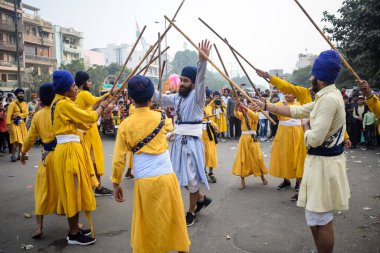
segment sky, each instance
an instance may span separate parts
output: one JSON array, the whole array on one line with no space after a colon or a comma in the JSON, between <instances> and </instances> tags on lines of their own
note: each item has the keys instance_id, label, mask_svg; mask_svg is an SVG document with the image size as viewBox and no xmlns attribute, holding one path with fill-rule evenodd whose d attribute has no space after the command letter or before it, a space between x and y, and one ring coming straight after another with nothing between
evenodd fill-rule
<instances>
[{"instance_id":1,"label":"sky","mask_svg":"<svg viewBox=\"0 0 380 253\"><path fill-rule=\"evenodd\" d=\"M199 16L222 36L228 39L231 45L250 61L256 67L263 70L276 69L283 69L289 73L293 71L298 58L298 54L307 52L317 54L330 48L326 42L313 26L293 0L196 0L186 0L176 19L176 23L182 31L196 43L203 39L207 39L216 44L231 76L242 73L228 47L199 21ZM89 49L99 47L104 47L108 44L133 43L136 39L136 20L141 30L144 25L148 26L143 36L148 43L153 44L157 39L158 33L165 31L164 14L171 19L182 0L90 0L23 0L23 2L39 8L41 18L64 27L72 27L76 30L84 33L84 48ZM321 29L327 23L321 22L323 10L335 14L342 4L343 0L298 0ZM167 35L167 43L170 47L169 54L173 58L176 51L185 49L195 49L173 27ZM251 78L256 84L265 84L263 80L257 77L255 73L248 65L243 65ZM211 57L216 64L220 66L216 53L212 50Z\"/></svg>"}]
</instances>

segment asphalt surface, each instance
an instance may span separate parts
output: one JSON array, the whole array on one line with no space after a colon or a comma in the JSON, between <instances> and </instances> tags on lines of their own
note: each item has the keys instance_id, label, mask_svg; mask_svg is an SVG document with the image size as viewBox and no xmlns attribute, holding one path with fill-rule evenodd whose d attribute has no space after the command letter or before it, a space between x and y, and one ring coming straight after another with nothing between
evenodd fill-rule
<instances>
[{"instance_id":1,"label":"asphalt surface","mask_svg":"<svg viewBox=\"0 0 380 253\"><path fill-rule=\"evenodd\" d=\"M215 169L215 174L218 180L216 184L211 184L211 191L202 190L213 199L212 204L199 215L198 220L189 230L191 242L191 252L209 253L218 252L312 252L314 247L311 233L305 222L304 210L288 200L295 194L294 188L283 191L275 190L281 179L268 176L269 183L266 187L262 185L260 178L249 177L246 181L246 189L242 191L238 189L240 179L232 175L231 170L237 149L237 141L233 140L218 144L219 168ZM83 247L67 245L65 239L67 232L67 223L64 216L50 215L44 218L44 236L39 240L30 239L35 227L34 209L34 180L41 152L37 146L30 151L30 159L25 167L18 163L10 163L10 155L0 156L0 252L24 252L22 245L34 245L28 252L132 252L129 245L132 214L133 192L133 180L123 179L122 186L125 190L125 203L117 203L110 197L97 197L97 211L92 213L97 241L95 245ZM380 251L380 150L363 151L359 149L346 151L348 174L351 191L350 210L345 212L336 212L334 221L335 239L335 253L361 252L376 253ZM106 169L103 184L111 189L112 184L109 180L114 142L114 136L103 137ZM271 142L263 142L262 147L267 165L269 165ZM188 194L184 189L182 193L186 210L188 206ZM24 213L32 214L33 218L25 218ZM80 221L87 224L83 213Z\"/></svg>"}]
</instances>

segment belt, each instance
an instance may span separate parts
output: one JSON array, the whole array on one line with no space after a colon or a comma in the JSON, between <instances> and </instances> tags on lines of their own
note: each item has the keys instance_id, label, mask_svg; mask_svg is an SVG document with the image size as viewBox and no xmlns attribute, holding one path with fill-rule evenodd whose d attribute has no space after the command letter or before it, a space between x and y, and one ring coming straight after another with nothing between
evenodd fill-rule
<instances>
[{"instance_id":1,"label":"belt","mask_svg":"<svg viewBox=\"0 0 380 253\"><path fill-rule=\"evenodd\" d=\"M257 135L256 131L252 130L248 130L250 131L242 131L242 135Z\"/></svg>"},{"instance_id":2,"label":"belt","mask_svg":"<svg viewBox=\"0 0 380 253\"><path fill-rule=\"evenodd\" d=\"M80 137L77 135L71 134L67 134L65 135L58 135L56 136L57 142L58 144L62 144L72 142L80 143Z\"/></svg>"},{"instance_id":3,"label":"belt","mask_svg":"<svg viewBox=\"0 0 380 253\"><path fill-rule=\"evenodd\" d=\"M337 156L341 155L344 151L344 144L342 141L342 143L331 148L328 148L321 146L314 148L309 148L307 153L310 155L320 156L329 157Z\"/></svg>"}]
</instances>

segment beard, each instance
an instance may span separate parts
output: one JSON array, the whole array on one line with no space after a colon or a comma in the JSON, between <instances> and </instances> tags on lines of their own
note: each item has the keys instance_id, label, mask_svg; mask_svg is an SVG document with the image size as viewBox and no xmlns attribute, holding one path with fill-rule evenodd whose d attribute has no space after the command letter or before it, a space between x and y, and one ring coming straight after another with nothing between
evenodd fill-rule
<instances>
[{"instance_id":1,"label":"beard","mask_svg":"<svg viewBox=\"0 0 380 253\"><path fill-rule=\"evenodd\" d=\"M83 90L88 91L90 91L90 87L88 85L84 84L83 86Z\"/></svg>"},{"instance_id":2,"label":"beard","mask_svg":"<svg viewBox=\"0 0 380 253\"><path fill-rule=\"evenodd\" d=\"M186 98L192 90L192 87L187 87L181 86L179 89L178 93L179 95L180 96L184 98Z\"/></svg>"},{"instance_id":3,"label":"beard","mask_svg":"<svg viewBox=\"0 0 380 253\"><path fill-rule=\"evenodd\" d=\"M17 96L17 100L21 102L25 101L24 100L24 97L22 96Z\"/></svg>"},{"instance_id":4,"label":"beard","mask_svg":"<svg viewBox=\"0 0 380 253\"><path fill-rule=\"evenodd\" d=\"M311 83L312 83L312 91L315 93L317 93L319 90L317 82L317 79L314 78Z\"/></svg>"}]
</instances>

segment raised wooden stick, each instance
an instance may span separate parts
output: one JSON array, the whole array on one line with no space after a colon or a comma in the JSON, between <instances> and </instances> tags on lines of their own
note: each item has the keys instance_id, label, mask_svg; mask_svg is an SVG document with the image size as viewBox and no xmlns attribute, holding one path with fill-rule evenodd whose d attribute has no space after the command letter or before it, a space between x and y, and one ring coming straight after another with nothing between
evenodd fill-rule
<instances>
[{"instance_id":1,"label":"raised wooden stick","mask_svg":"<svg viewBox=\"0 0 380 253\"><path fill-rule=\"evenodd\" d=\"M140 74L147 69L150 65L151 64L158 59L159 55L156 56L152 59L151 60L149 63L150 64L145 65L139 72L138 71L136 75L139 75ZM169 49L170 48L169 46L165 48L161 53L161 55Z\"/></svg>"},{"instance_id":2,"label":"raised wooden stick","mask_svg":"<svg viewBox=\"0 0 380 253\"><path fill-rule=\"evenodd\" d=\"M243 56L233 47L221 36L210 26L204 21L200 18L197 18L208 28L219 38L228 46L238 55L250 66L256 71L258 69L252 64ZM269 83L270 83L268 79L264 77L262 78Z\"/></svg>"},{"instance_id":3,"label":"raised wooden stick","mask_svg":"<svg viewBox=\"0 0 380 253\"><path fill-rule=\"evenodd\" d=\"M142 36L146 28L146 25L145 25L142 30L135 42L129 54L126 59L124 64L121 70L112 87L110 91L110 94L112 94L112 92L116 86L118 82L126 67L126 66L132 55Z\"/></svg>"},{"instance_id":4,"label":"raised wooden stick","mask_svg":"<svg viewBox=\"0 0 380 253\"><path fill-rule=\"evenodd\" d=\"M161 88L161 83L162 79L161 72L161 66L162 68L161 63L161 40L160 33L158 33L158 42L159 40L158 44L157 49L158 47L158 68L159 66L158 71L159 78L158 82L158 86L157 87L160 92Z\"/></svg>"},{"instance_id":5,"label":"raised wooden stick","mask_svg":"<svg viewBox=\"0 0 380 253\"><path fill-rule=\"evenodd\" d=\"M149 69L150 65L154 62L153 59L154 57L155 59L155 55L158 49L158 45L160 44L155 44L156 46L154 50L150 59L146 65L145 71L143 73L144 77L146 75ZM157 57L160 57L160 54L158 54ZM159 39L160 41L160 38Z\"/></svg>"},{"instance_id":6,"label":"raised wooden stick","mask_svg":"<svg viewBox=\"0 0 380 253\"><path fill-rule=\"evenodd\" d=\"M137 72L137 71L139 68L149 55L153 49L153 46L151 46L147 51L141 60L138 64L129 75L125 81L123 83L121 88L114 94L112 98L113 98L123 91L126 87L128 82Z\"/></svg>"},{"instance_id":7,"label":"raised wooden stick","mask_svg":"<svg viewBox=\"0 0 380 253\"><path fill-rule=\"evenodd\" d=\"M246 76L251 85L255 92L258 97L261 98L261 96L259 92L257 90L253 82L250 78L248 74L244 68L238 57L235 52L231 47L229 47L236 60ZM225 41L227 41L228 42L226 38L225 37ZM267 81L269 80L264 79Z\"/></svg>"},{"instance_id":8,"label":"raised wooden stick","mask_svg":"<svg viewBox=\"0 0 380 253\"><path fill-rule=\"evenodd\" d=\"M165 19L169 21L174 28L184 36L189 42L189 43L193 45L197 50L220 74L238 90L239 90L246 99L252 103L254 103L254 102L250 96L248 95L236 84L221 70L216 65L196 44L180 29L165 15ZM269 122L270 120L273 124L277 124L273 121L273 119L268 116L261 108L260 111L261 112L268 118Z\"/></svg>"},{"instance_id":9,"label":"raised wooden stick","mask_svg":"<svg viewBox=\"0 0 380 253\"><path fill-rule=\"evenodd\" d=\"M326 41L330 46L330 47L338 53L341 59L343 64L354 77L356 79L361 79L351 66L349 64L344 57L337 49L324 33L317 25L314 21L306 11L300 3L296 0L294 0L296 3L307 17L314 26Z\"/></svg>"}]
</instances>

